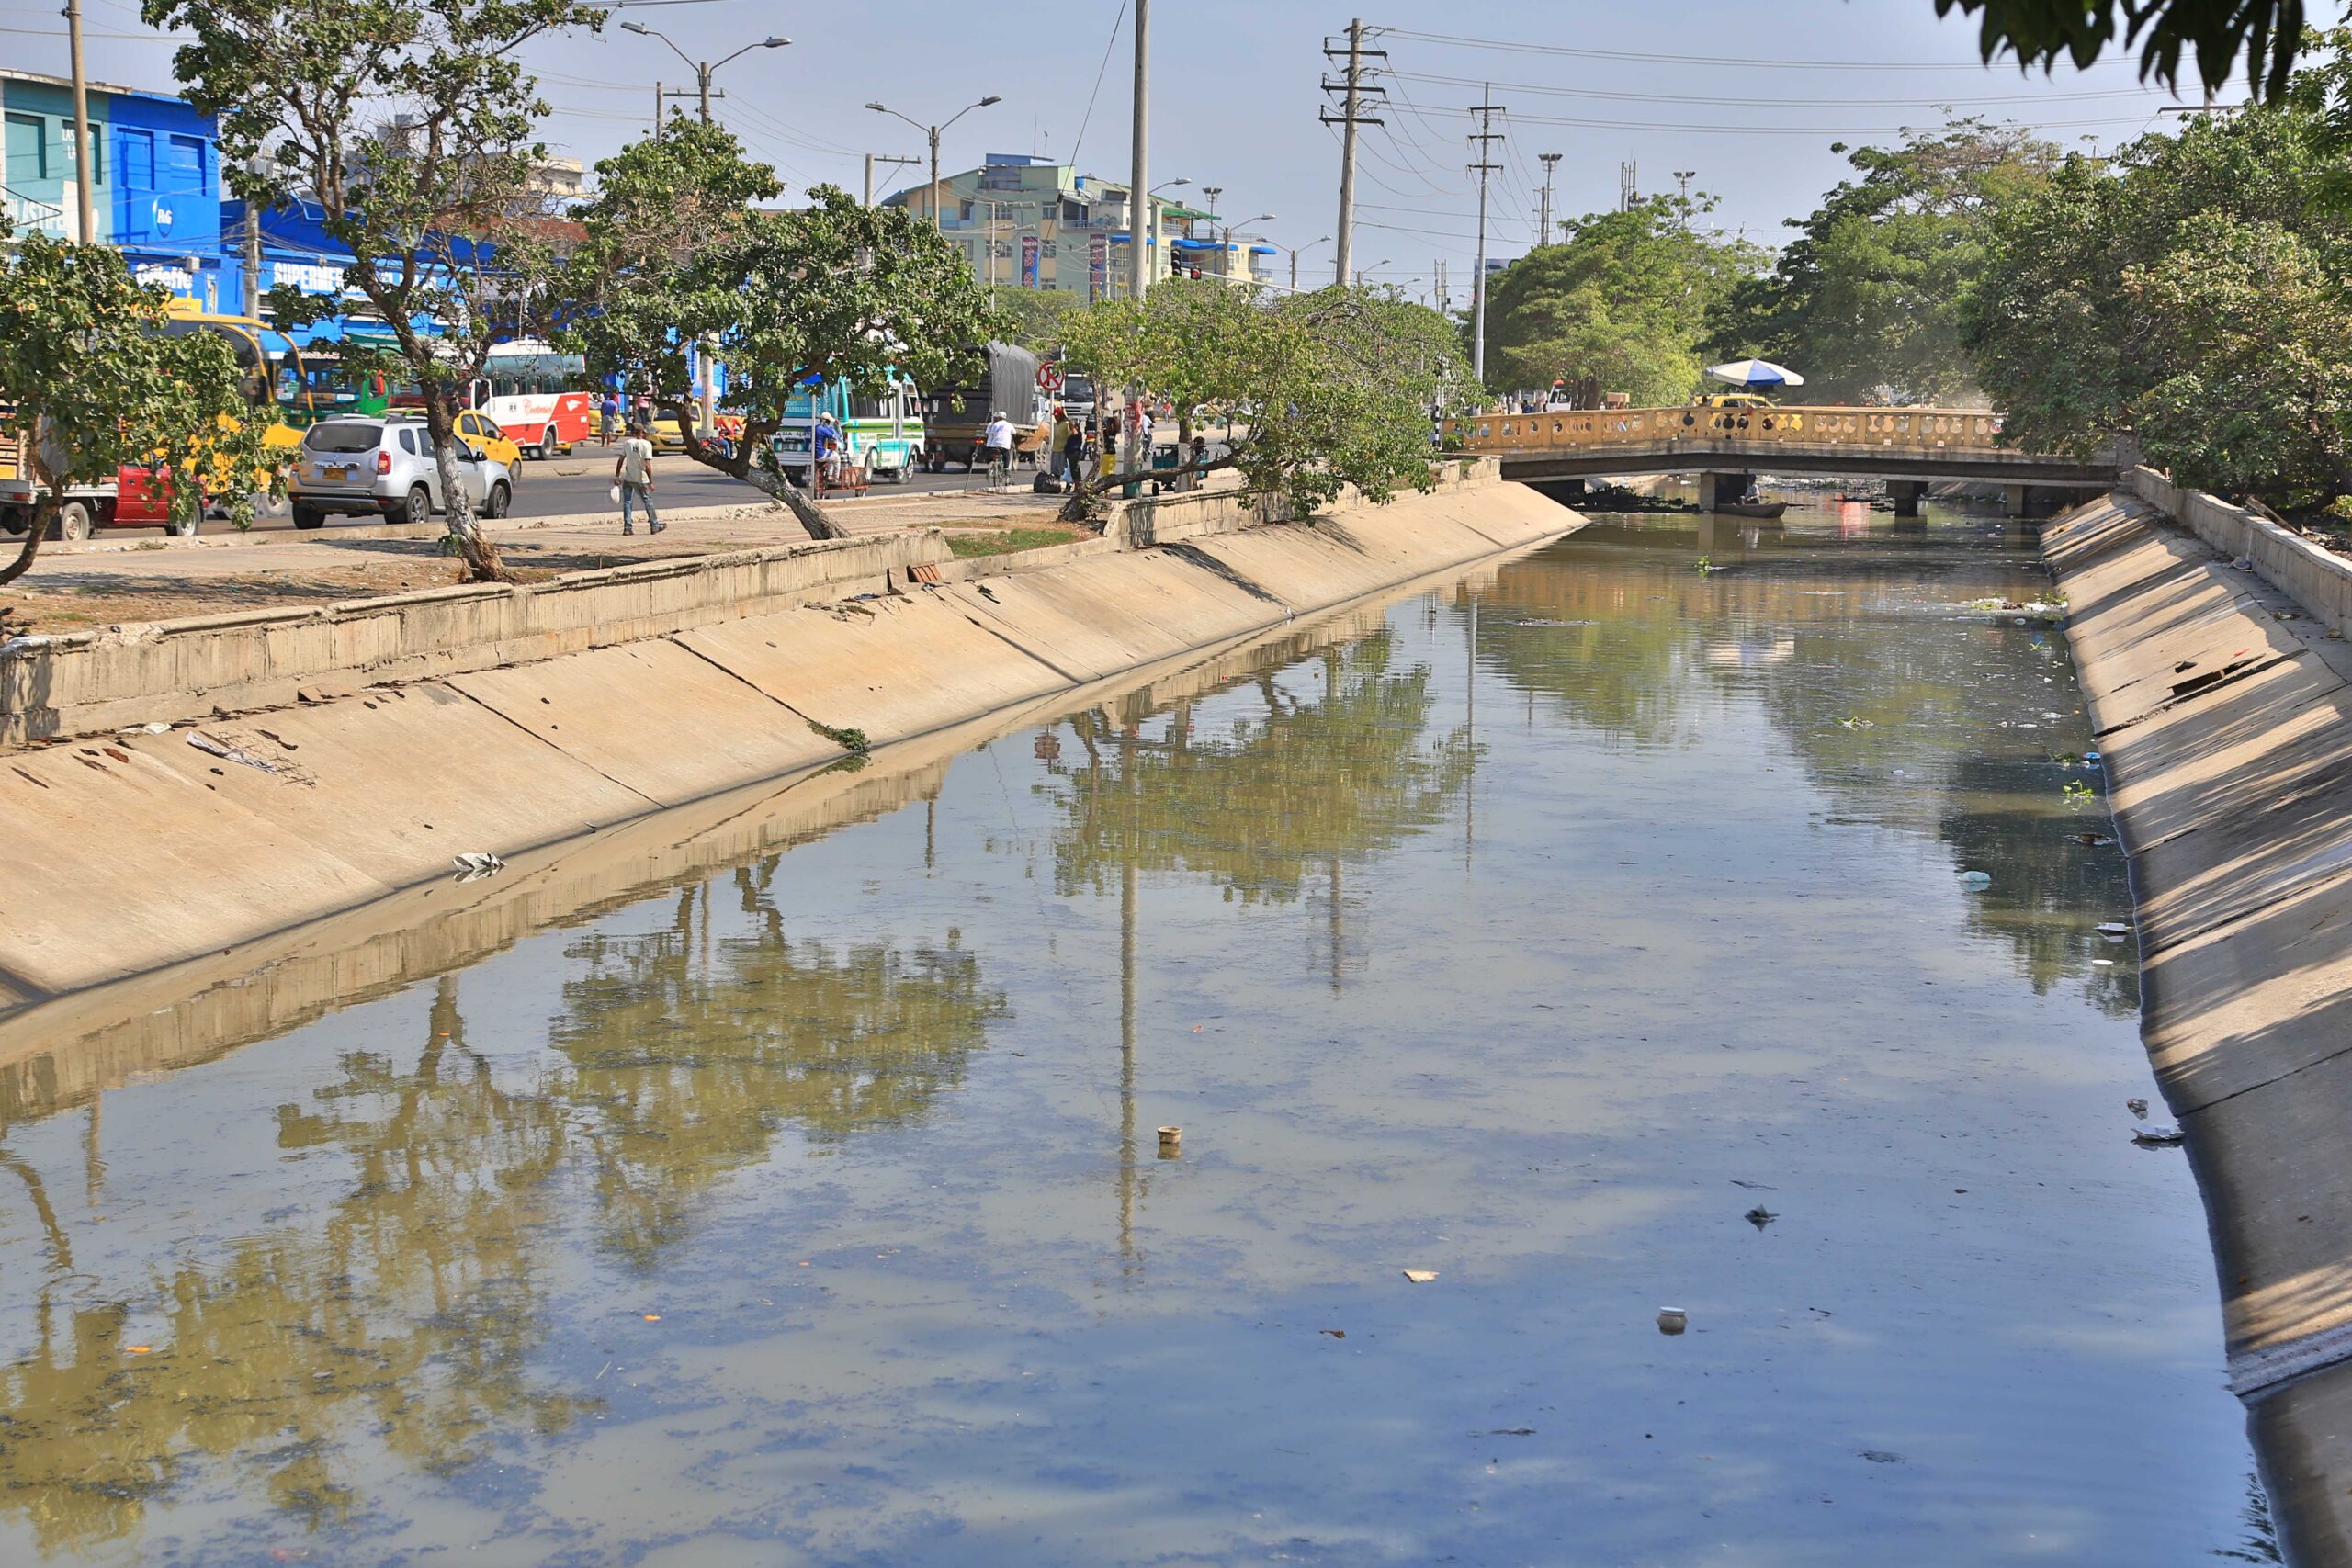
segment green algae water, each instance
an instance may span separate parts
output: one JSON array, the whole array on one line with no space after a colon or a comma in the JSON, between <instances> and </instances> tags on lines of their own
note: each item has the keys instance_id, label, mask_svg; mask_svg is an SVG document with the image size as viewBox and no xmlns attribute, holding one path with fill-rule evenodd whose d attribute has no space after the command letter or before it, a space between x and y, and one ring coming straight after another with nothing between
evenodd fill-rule
<instances>
[{"instance_id":1,"label":"green algae water","mask_svg":"<svg viewBox=\"0 0 2352 1568\"><path fill-rule=\"evenodd\" d=\"M601 884L518 863L484 894L526 913L417 923L336 960L339 989L283 1018L264 1004L291 966L0 1067L0 1562L62 1563L896 1564L1953 1564L2276 1560L2222 1348L2201 1212L2180 1151L2135 1148L2128 1100L2155 1097L2136 1038L2133 953L2095 930L2130 909L2061 633L2028 609L2048 588L2025 538L1959 515L1903 533L1864 513L1793 510L1783 528L1623 517L1447 586L1322 622L911 766L897 758L708 813Z\"/></svg>"}]
</instances>

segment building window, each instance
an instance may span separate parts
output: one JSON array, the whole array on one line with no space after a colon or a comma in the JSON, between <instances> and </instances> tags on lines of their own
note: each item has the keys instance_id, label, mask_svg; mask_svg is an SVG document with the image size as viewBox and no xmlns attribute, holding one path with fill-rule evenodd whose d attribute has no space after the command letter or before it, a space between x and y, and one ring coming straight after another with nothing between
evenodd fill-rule
<instances>
[{"instance_id":1,"label":"building window","mask_svg":"<svg viewBox=\"0 0 2352 1568\"><path fill-rule=\"evenodd\" d=\"M87 178L93 186L106 184L105 161L102 139L93 134L89 140L93 154ZM82 138L76 136L73 122L69 119L63 122L65 160L69 165L78 164ZM87 129L95 134L100 128L93 123Z\"/></svg>"},{"instance_id":2,"label":"building window","mask_svg":"<svg viewBox=\"0 0 2352 1568\"><path fill-rule=\"evenodd\" d=\"M164 184L160 187L167 191L208 195L212 188L206 141L198 137L174 134L169 139L165 152Z\"/></svg>"},{"instance_id":3,"label":"building window","mask_svg":"<svg viewBox=\"0 0 2352 1568\"><path fill-rule=\"evenodd\" d=\"M24 194L24 187L50 177L45 121L36 117L16 114L6 115L6 183L19 195Z\"/></svg>"},{"instance_id":4,"label":"building window","mask_svg":"<svg viewBox=\"0 0 2352 1568\"><path fill-rule=\"evenodd\" d=\"M119 185L128 191L151 191L156 189L154 140L152 132L118 127L116 133L116 152Z\"/></svg>"}]
</instances>

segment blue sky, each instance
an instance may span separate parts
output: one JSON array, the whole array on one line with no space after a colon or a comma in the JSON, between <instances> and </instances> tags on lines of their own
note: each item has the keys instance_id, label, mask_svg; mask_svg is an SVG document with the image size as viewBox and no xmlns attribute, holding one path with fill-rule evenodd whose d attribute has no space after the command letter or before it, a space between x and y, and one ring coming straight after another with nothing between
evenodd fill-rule
<instances>
[{"instance_id":1,"label":"blue sky","mask_svg":"<svg viewBox=\"0 0 2352 1568\"><path fill-rule=\"evenodd\" d=\"M1936 18L1931 0L1568 0L1554 5L1453 0L1442 6L1393 4L1363 18L1386 28L1395 107L1385 129L1367 132L1359 186L1358 265L1419 294L1443 255L1457 281L1469 274L1476 209L1463 111L1492 80L1505 169L1493 188L1493 254L1513 255L1532 242L1542 152L1560 152L1554 210L1567 215L1614 204L1621 161L1636 161L1643 191L1672 190L1676 170L1718 198L1717 220L1770 244L1844 172L1832 141L1894 141L1899 127L1940 124L1943 107L2038 125L2063 144L2109 147L2157 125L2167 95L2140 88L2133 66L2118 61L2050 78L1977 64L1971 25ZM969 115L948 134L944 161L965 168L987 152L1070 153L1095 172L1124 179L1127 163L1132 8L1114 0L979 5L928 0L799 6L763 0L689 0L617 13L661 28L694 57L714 57L774 32L793 38L792 48L745 54L720 73L721 116L797 190L822 179L858 188L861 151L920 155L919 135L861 107L875 97L928 121L992 92L1005 101ZM1153 8L1152 177L1221 186L1227 216L1280 215L1258 230L1284 245L1331 233L1336 218L1338 145L1316 118L1323 39L1346 28L1348 10L1286 0L1158 0ZM557 112L547 130L551 146L592 162L645 129L655 83L691 76L669 49L608 26L605 34L535 43L529 56ZM143 35L131 0L85 0L92 76L147 87L169 83L171 44ZM54 0L0 0L0 37L22 69L63 71L66 59ZM1330 247L1310 251L1302 275L1329 274ZM1466 47L1441 37L1514 46Z\"/></svg>"}]
</instances>

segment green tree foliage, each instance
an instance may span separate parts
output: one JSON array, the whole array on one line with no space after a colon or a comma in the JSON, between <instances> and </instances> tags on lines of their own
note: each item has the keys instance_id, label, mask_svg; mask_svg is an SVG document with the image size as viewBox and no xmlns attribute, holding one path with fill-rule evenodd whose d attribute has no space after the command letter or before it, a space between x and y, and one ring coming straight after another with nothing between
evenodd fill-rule
<instances>
[{"instance_id":1,"label":"green tree foliage","mask_svg":"<svg viewBox=\"0 0 2352 1568\"><path fill-rule=\"evenodd\" d=\"M1806 220L1770 273L1743 280L1729 295L1713 325L1707 352L1713 357L1765 356L1803 371L1807 401L1928 403L1962 400L1976 391L1962 341L1965 297L1983 267L1986 228L1995 210L2040 186L2059 162L2058 150L2021 130L1965 118L1934 132L1916 132L1897 149L1860 148L1849 155L1860 177L1841 183Z\"/></svg>"},{"instance_id":2,"label":"green tree foliage","mask_svg":"<svg viewBox=\"0 0 2352 1568\"><path fill-rule=\"evenodd\" d=\"M529 39L575 24L600 25L603 15L570 0L142 0L145 23L194 36L175 55L175 69L193 106L218 118L224 182L254 210L315 201L324 231L354 254L344 279L388 325L391 350L348 339L340 347L347 365L361 373L395 365L421 389L452 531L474 579L509 577L476 524L457 468L456 413L492 343L511 332L546 258L534 235L531 171L546 156L533 131L548 109L514 55ZM287 325L342 311L342 303L273 289L272 309Z\"/></svg>"},{"instance_id":3,"label":"green tree foliage","mask_svg":"<svg viewBox=\"0 0 2352 1568\"><path fill-rule=\"evenodd\" d=\"M2148 458L2188 483L2272 491L2282 503L2327 499L2346 491L2340 341L2352 341L2352 258L2336 189L2342 152L2329 113L2332 67L2305 76L2274 105L2239 114L2194 117L2176 136L2146 136L2104 162L2073 158L2041 187L1999 209L1989 226L1985 269L1967 310L1966 341L1983 383L2007 414L2008 434L2021 446L2087 453L2119 430L2136 433Z\"/></svg>"},{"instance_id":4,"label":"green tree foliage","mask_svg":"<svg viewBox=\"0 0 2352 1568\"><path fill-rule=\"evenodd\" d=\"M1698 381L1702 367L1698 347L1713 308L1763 259L1755 246L1693 232L1689 221L1704 205L1659 197L1627 211L1591 214L1566 221L1565 243L1538 247L1503 271L1493 282L1487 303L1487 384L1494 389L1537 389L1565 378L1570 399L1581 406L1597 406L1602 393L1623 391L1638 406L1680 403Z\"/></svg>"},{"instance_id":5,"label":"green tree foliage","mask_svg":"<svg viewBox=\"0 0 2352 1568\"><path fill-rule=\"evenodd\" d=\"M1075 292L1052 288L1032 288L999 284L989 291L1005 323L1002 339L1038 353L1043 357L1060 348L1067 318L1083 307L1083 302Z\"/></svg>"},{"instance_id":6,"label":"green tree foliage","mask_svg":"<svg viewBox=\"0 0 2352 1568\"><path fill-rule=\"evenodd\" d=\"M1124 297L1070 314L1064 333L1069 356L1103 388L1139 387L1180 410L1180 439L1189 439L1191 410L1202 404L1250 410L1246 426L1224 454L1184 467L1189 473L1238 468L1252 492L1279 499L1300 517L1329 505L1350 485L1379 502L1404 488L1427 489L1431 482L1430 414L1457 402L1464 391L1459 340L1444 318L1422 306L1340 287L1270 303L1252 290L1212 280L1170 279L1154 286L1142 301ZM1148 471L1139 467L1079 484L1068 514L1083 517L1092 499Z\"/></svg>"},{"instance_id":7,"label":"green tree foliage","mask_svg":"<svg viewBox=\"0 0 2352 1568\"><path fill-rule=\"evenodd\" d=\"M2284 90L2303 44L2307 9L2303 0L1935 0L1938 16L1958 13L1980 17L1980 47L1987 62L2006 51L2024 64L2052 68L2062 60L2086 66L2115 44L2140 49L2142 77L2178 86L2184 53L2194 55L2196 77L2209 92L2228 82L2243 52L2249 83L2259 96L2276 96Z\"/></svg>"},{"instance_id":8,"label":"green tree foliage","mask_svg":"<svg viewBox=\"0 0 2352 1568\"><path fill-rule=\"evenodd\" d=\"M731 133L681 118L598 164L599 198L576 213L587 231L565 270L561 291L574 311L562 335L584 354L590 371L658 388L657 400L677 417L689 457L782 501L815 537L835 536L842 530L781 473L769 440L810 380L842 379L868 394L883 391L893 369L922 387L951 386L969 372L974 347L996 335L1002 322L957 248L904 208L867 207L830 185L813 188L806 209L763 209L782 188L770 166L750 161ZM728 369L727 405L745 422L741 440L707 440L687 409L686 346L697 338L711 344Z\"/></svg>"},{"instance_id":9,"label":"green tree foliage","mask_svg":"<svg viewBox=\"0 0 2352 1568\"><path fill-rule=\"evenodd\" d=\"M68 488L113 480L121 466L146 464L166 471L173 516L192 521L209 498L251 514L252 491L273 486L275 460L263 445L269 423L247 403L239 368L226 342L210 333L168 334L169 299L165 291L134 282L122 254L107 245L64 243L33 231L14 240L14 255L0 265L0 400L7 426L23 438L24 472L41 488L17 558L0 568L0 584L13 581L30 568ZM0 218L0 243L11 232Z\"/></svg>"}]
</instances>

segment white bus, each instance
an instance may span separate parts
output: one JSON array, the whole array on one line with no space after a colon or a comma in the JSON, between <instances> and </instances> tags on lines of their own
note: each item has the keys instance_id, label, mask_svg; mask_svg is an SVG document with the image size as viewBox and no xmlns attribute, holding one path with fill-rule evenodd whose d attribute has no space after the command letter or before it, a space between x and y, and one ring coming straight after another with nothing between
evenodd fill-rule
<instances>
[{"instance_id":1,"label":"white bus","mask_svg":"<svg viewBox=\"0 0 2352 1568\"><path fill-rule=\"evenodd\" d=\"M468 403L484 413L530 457L547 459L597 439L597 398L590 392L582 355L560 352L544 341L524 339L494 345L486 357L483 378L474 382Z\"/></svg>"}]
</instances>

